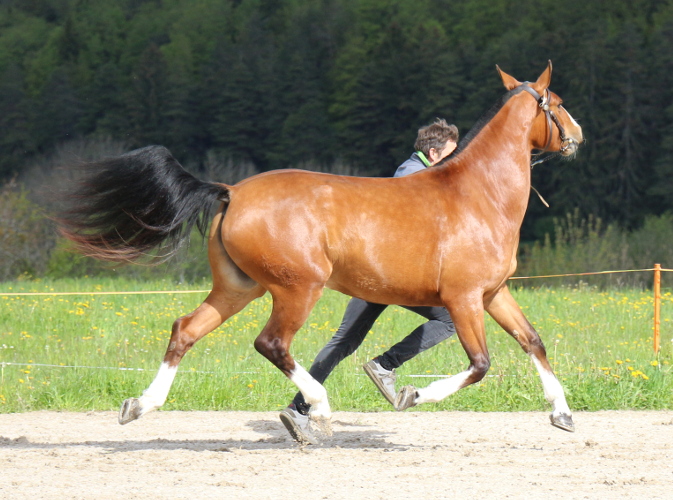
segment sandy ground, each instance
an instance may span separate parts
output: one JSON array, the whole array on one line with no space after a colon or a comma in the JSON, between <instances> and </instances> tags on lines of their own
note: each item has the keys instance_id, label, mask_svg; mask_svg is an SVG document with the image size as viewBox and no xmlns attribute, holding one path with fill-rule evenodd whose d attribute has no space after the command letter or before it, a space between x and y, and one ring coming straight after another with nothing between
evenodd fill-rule
<instances>
[{"instance_id":1,"label":"sandy ground","mask_svg":"<svg viewBox=\"0 0 673 500\"><path fill-rule=\"evenodd\" d=\"M333 434L317 446L300 447L290 439L275 412L155 412L125 426L118 425L115 412L79 413L38 412L0 415L0 498L69 499L157 498L188 499L392 499L509 498L673 498L673 412L604 412L575 414L576 433L568 433L550 426L547 413L518 413L412 412L336 413L333 419Z\"/></svg>"}]
</instances>

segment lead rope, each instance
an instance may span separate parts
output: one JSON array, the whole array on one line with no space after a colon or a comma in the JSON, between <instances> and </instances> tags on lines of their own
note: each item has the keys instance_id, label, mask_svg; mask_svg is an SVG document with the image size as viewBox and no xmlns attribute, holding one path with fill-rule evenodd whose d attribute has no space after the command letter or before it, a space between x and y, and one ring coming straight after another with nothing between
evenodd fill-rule
<instances>
[{"instance_id":1,"label":"lead rope","mask_svg":"<svg viewBox=\"0 0 673 500\"><path fill-rule=\"evenodd\" d=\"M546 156L540 159L536 160L531 163L531 170L537 165L546 161L550 159L559 154L560 153L551 153ZM550 206L537 189L531 184L531 188L537 195L542 203L548 208L550 208ZM532 156L541 156L544 152L544 151L540 153Z\"/></svg>"},{"instance_id":2,"label":"lead rope","mask_svg":"<svg viewBox=\"0 0 673 500\"><path fill-rule=\"evenodd\" d=\"M531 185L531 189L537 194L541 202L548 208L550 208L550 206L546 201L535 187Z\"/></svg>"}]
</instances>

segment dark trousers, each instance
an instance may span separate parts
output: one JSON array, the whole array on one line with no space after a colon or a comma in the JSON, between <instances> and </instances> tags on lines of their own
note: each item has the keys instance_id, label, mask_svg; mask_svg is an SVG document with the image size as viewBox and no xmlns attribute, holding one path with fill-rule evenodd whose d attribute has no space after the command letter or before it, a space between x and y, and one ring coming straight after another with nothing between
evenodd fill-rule
<instances>
[{"instance_id":1,"label":"dark trousers","mask_svg":"<svg viewBox=\"0 0 673 500\"><path fill-rule=\"evenodd\" d=\"M337 365L346 357L353 353L361 344L377 319L388 306L379 304L370 303L358 298L352 298L348 304L341 324L334 336L319 352L308 372L322 384ZM424 317L429 320L417 328L401 341L377 358L383 368L391 370L397 368L413 357L455 334L456 330L448 311L442 307L403 307ZM302 413L309 409L304 399L300 391L295 397L293 402Z\"/></svg>"}]
</instances>

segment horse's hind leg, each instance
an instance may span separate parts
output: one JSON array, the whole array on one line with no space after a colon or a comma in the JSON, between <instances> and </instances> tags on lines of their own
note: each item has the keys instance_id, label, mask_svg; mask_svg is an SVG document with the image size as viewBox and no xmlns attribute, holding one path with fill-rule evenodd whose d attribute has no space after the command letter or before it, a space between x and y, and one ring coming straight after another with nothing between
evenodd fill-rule
<instances>
[{"instance_id":1,"label":"horse's hind leg","mask_svg":"<svg viewBox=\"0 0 673 500\"><path fill-rule=\"evenodd\" d=\"M270 289L273 297L273 308L272 313L267 323L255 341L254 345L257 351L269 360L287 376L298 388L302 393L307 403L311 405L310 415L313 422L317 424L321 431L327 434L331 433L329 423L331 412L326 391L322 385L316 380L298 363L294 360L289 351L290 345L296 333L306 320L310 312L321 295L322 291L322 286L309 287L291 290L283 289L276 290Z\"/></svg>"},{"instance_id":2,"label":"horse's hind leg","mask_svg":"<svg viewBox=\"0 0 673 500\"><path fill-rule=\"evenodd\" d=\"M219 234L223 213L221 212L215 216L210 235L209 257L213 278L213 289L204 302L192 313L176 320L173 325L171 338L161 366L153 382L143 393L142 397L128 399L123 403L119 415L119 424L125 424L138 418L144 414L163 405L165 401L177 371L179 363L185 354L195 343L245 307L248 303L264 294L265 290L241 271L230 258L222 245Z\"/></svg>"},{"instance_id":3,"label":"horse's hind leg","mask_svg":"<svg viewBox=\"0 0 673 500\"><path fill-rule=\"evenodd\" d=\"M486 309L496 322L506 331L517 340L523 349L531 358L541 378L546 399L552 404L553 411L550 417L552 425L571 432L575 430L571 412L567 404L562 386L554 374L546 355L546 351L538 334L522 313L518 305L510 293L507 287L503 287L494 297Z\"/></svg>"},{"instance_id":4,"label":"horse's hind leg","mask_svg":"<svg viewBox=\"0 0 673 500\"><path fill-rule=\"evenodd\" d=\"M176 320L173 325L170 341L162 363L154 380L140 398L131 398L124 401L119 414L119 423L123 425L138 418L144 414L160 407L164 404L181 360L188 350L199 340L219 326L230 317L237 313L251 301L261 295L260 291L249 292L245 294L234 294L221 291L213 290L202 304L193 312Z\"/></svg>"}]
</instances>

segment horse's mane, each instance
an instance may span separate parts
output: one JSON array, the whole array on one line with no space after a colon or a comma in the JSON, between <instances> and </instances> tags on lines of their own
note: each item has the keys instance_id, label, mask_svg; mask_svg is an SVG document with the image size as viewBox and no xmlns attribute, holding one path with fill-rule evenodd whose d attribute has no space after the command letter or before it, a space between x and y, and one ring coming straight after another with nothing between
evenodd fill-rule
<instances>
[{"instance_id":1,"label":"horse's mane","mask_svg":"<svg viewBox=\"0 0 673 500\"><path fill-rule=\"evenodd\" d=\"M519 86L503 95L489 110L482 115L464 137L459 142L455 150L449 155L435 166L440 166L453 158L465 150L470 143L502 108L509 100L513 96L521 92L523 88Z\"/></svg>"}]
</instances>

